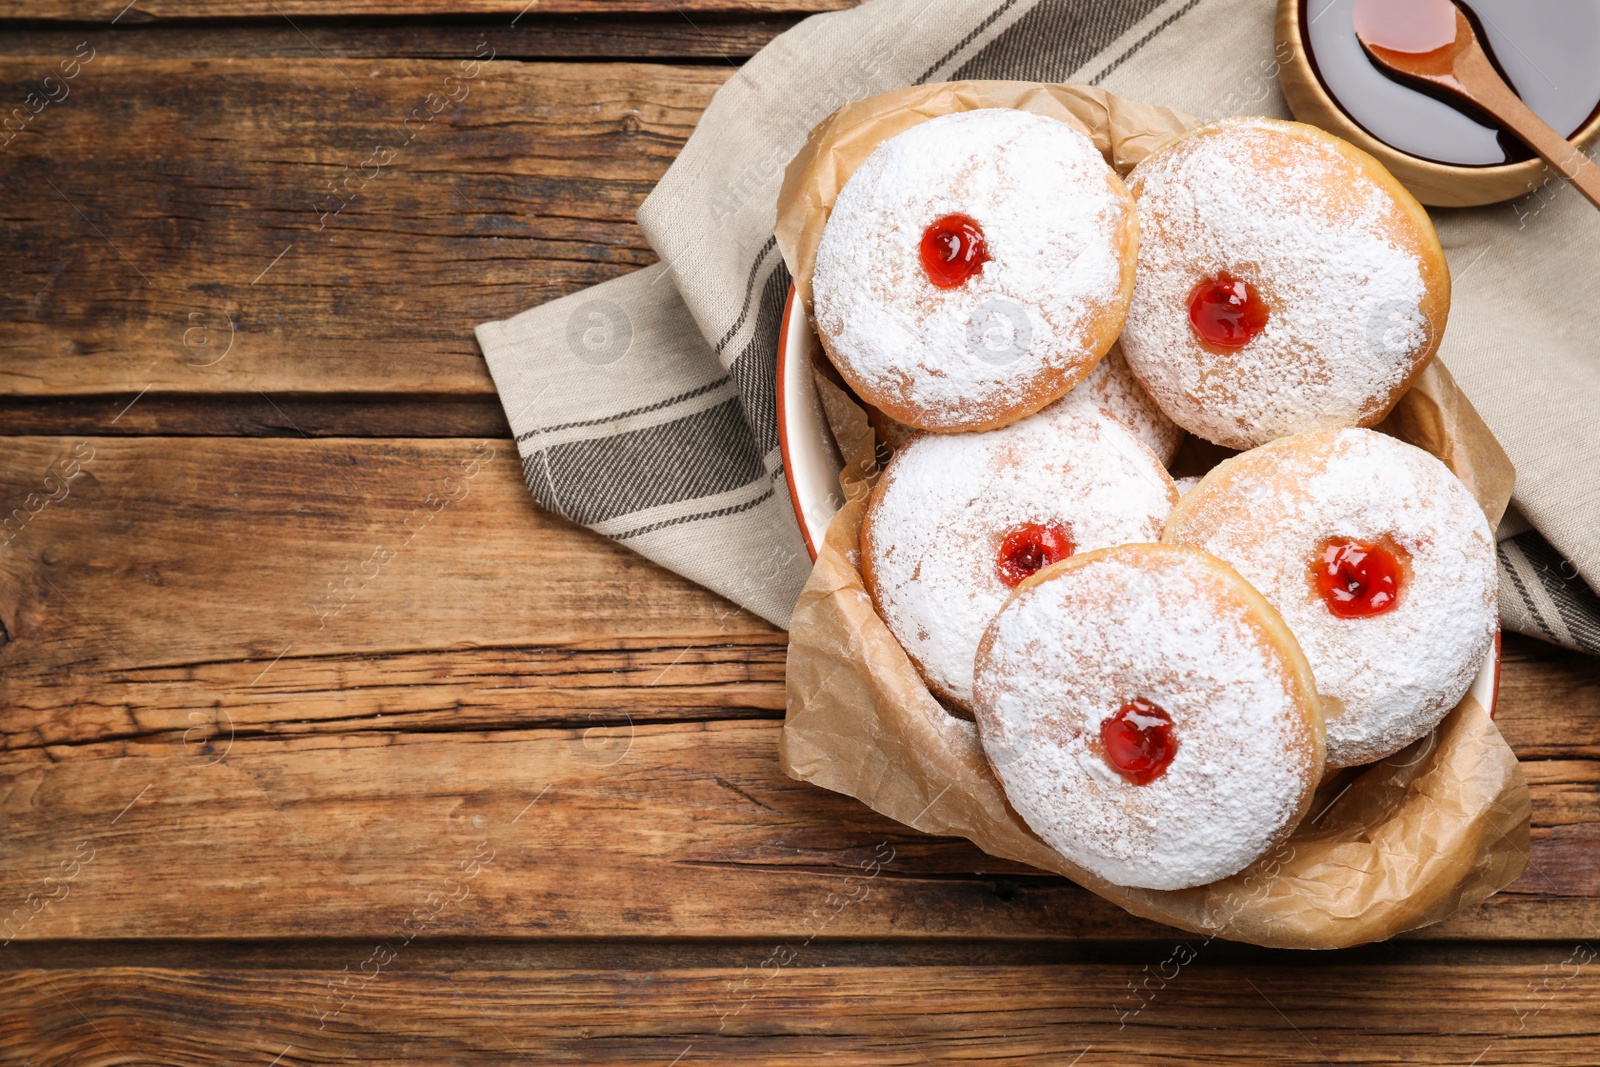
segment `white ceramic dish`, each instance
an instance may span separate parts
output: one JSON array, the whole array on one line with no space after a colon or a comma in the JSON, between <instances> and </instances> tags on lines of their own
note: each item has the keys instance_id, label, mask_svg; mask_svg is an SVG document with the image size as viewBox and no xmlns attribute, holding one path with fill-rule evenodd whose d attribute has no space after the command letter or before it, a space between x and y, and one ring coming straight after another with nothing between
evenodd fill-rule
<instances>
[{"instance_id":1,"label":"white ceramic dish","mask_svg":"<svg viewBox=\"0 0 1600 1067\"><path fill-rule=\"evenodd\" d=\"M844 463L818 399L811 368L814 360L823 358L820 342L792 287L780 329L777 357L777 410L781 455L794 512L813 561L828 525L844 503L838 480ZM1471 685L1470 692L1493 716L1499 682L1500 640L1497 632L1494 645Z\"/></svg>"},{"instance_id":2,"label":"white ceramic dish","mask_svg":"<svg viewBox=\"0 0 1600 1067\"><path fill-rule=\"evenodd\" d=\"M820 342L794 290L791 286L780 329L777 357L777 414L781 455L793 508L812 560L817 558L817 548L829 524L845 502L838 481L844 462L818 397L812 372L813 361L824 358Z\"/></svg>"}]
</instances>

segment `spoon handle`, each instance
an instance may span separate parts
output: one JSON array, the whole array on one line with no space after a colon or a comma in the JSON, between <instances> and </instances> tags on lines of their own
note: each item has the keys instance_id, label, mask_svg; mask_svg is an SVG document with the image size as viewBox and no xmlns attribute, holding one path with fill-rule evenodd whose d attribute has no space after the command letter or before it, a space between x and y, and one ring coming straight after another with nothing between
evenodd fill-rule
<instances>
[{"instance_id":1,"label":"spoon handle","mask_svg":"<svg viewBox=\"0 0 1600 1067\"><path fill-rule=\"evenodd\" d=\"M1554 167L1594 205L1600 208L1600 166L1568 141L1529 108L1503 80L1479 47L1473 47L1459 58L1454 73L1461 84L1476 101L1504 124L1548 163Z\"/></svg>"}]
</instances>

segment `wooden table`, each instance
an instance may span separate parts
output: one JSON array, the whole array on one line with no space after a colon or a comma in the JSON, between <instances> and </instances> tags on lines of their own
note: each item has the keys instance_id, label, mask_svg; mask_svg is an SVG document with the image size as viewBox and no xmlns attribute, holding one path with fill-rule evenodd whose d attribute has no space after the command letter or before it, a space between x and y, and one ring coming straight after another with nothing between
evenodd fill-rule
<instances>
[{"instance_id":1,"label":"wooden table","mask_svg":"<svg viewBox=\"0 0 1600 1067\"><path fill-rule=\"evenodd\" d=\"M541 512L531 501L471 327L653 262L632 217L715 91L753 51L804 14L845 0L509 0L329 3L325 0L35 0L0 14L4 107L24 107L0 153L0 209L9 279L0 298L0 626L0 917L0 1064L872 1063L1596 1063L1600 1058L1600 674L1595 661L1509 636L1499 718L1531 781L1535 819L1530 873L1494 899L1393 943L1318 955L1209 944L1131 917L1070 884L907 829L779 773L774 752L783 708L784 634L595 535ZM401 127L413 134L393 159L371 157ZM462 82L462 61L494 56Z\"/></svg>"}]
</instances>

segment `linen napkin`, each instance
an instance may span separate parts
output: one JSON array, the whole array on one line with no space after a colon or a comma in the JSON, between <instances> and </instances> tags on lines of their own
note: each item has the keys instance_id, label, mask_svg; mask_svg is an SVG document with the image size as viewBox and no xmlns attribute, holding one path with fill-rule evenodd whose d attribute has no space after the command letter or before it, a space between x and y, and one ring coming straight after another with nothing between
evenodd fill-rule
<instances>
[{"instance_id":1,"label":"linen napkin","mask_svg":"<svg viewBox=\"0 0 1600 1067\"><path fill-rule=\"evenodd\" d=\"M617 541L783 627L811 567L787 494L777 438L774 352L790 278L772 237L776 198L785 168L816 123L847 101L911 84L962 79L1008 79L1083 83L1208 119L1241 113L1291 118L1278 90L1272 4L1261 0L871 0L856 8L810 17L746 62L714 98L681 154L640 209L639 221L661 263L500 321L482 324L476 332L512 426L529 489L542 505ZM1505 627L1594 654L1600 649L1600 494L1600 254L1600 213L1560 180L1517 201L1485 208L1432 211L1452 268L1455 299L1440 355L1518 467L1516 510L1500 532L1501 612Z\"/></svg>"}]
</instances>

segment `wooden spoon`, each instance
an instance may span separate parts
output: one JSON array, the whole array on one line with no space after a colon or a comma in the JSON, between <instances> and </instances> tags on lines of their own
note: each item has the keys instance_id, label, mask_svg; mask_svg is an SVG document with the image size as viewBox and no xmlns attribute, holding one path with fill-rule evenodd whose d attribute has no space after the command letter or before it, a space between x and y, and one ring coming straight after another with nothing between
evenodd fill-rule
<instances>
[{"instance_id":1,"label":"wooden spoon","mask_svg":"<svg viewBox=\"0 0 1600 1067\"><path fill-rule=\"evenodd\" d=\"M1600 167L1537 115L1516 94L1490 62L1465 15L1448 0L1356 0L1353 21L1358 39L1376 62L1396 74L1442 88L1485 111L1555 168L1596 206L1600 208Z\"/></svg>"}]
</instances>

